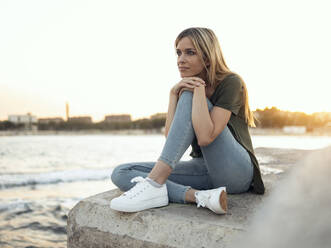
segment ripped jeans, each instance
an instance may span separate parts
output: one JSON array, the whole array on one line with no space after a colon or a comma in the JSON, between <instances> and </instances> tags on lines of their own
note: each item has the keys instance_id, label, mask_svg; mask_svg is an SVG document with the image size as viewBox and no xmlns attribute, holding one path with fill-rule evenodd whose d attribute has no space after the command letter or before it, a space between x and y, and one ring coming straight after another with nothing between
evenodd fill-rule
<instances>
[{"instance_id":1,"label":"ripped jeans","mask_svg":"<svg viewBox=\"0 0 331 248\"><path fill-rule=\"evenodd\" d=\"M166 182L168 192L169 202L180 203L186 203L185 198L186 191L192 188L199 190L206 190L225 186L228 193L240 193L245 192L249 189L253 176L253 165L248 153L235 139L227 126L224 129L209 145L200 147L203 157L193 158L188 161L179 161L194 139L195 135L192 123L192 105L193 93L190 91L184 91L181 95L177 103L175 114L162 151L158 159L172 167L173 169ZM136 162L121 164L114 169L111 175L112 182L122 191L127 191L136 184L129 181L136 176L146 177L155 165L155 161L149 162ZM206 96L209 113L214 106Z\"/></svg>"}]
</instances>

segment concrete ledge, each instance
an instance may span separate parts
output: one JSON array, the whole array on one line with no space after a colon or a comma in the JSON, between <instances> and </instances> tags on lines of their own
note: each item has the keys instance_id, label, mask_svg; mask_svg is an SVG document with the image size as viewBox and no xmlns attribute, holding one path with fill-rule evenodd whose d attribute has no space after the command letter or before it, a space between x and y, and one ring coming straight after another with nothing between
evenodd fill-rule
<instances>
[{"instance_id":1,"label":"concrete ledge","mask_svg":"<svg viewBox=\"0 0 331 248\"><path fill-rule=\"evenodd\" d=\"M298 163L295 169L284 178L274 189L272 193L253 217L247 231L231 245L231 248L252 248L260 247L277 248L281 247L302 248L310 248L314 247L323 248L331 248L331 193L330 179L331 171L331 146L329 147L315 151Z\"/></svg>"},{"instance_id":2,"label":"concrete ledge","mask_svg":"<svg viewBox=\"0 0 331 248\"><path fill-rule=\"evenodd\" d=\"M165 207L134 213L123 213L111 210L109 207L109 201L122 193L117 189L96 195L81 201L72 209L69 215L68 235L69 247L86 247L86 243L90 247L203 247L224 247L220 244L227 244L233 235L244 230L247 222L247 217L254 211L261 201L262 197L251 194L233 195L229 196L229 213L226 215L216 215L209 210L204 208L198 208L194 205L174 204L172 203Z\"/></svg>"},{"instance_id":3,"label":"concrete ledge","mask_svg":"<svg viewBox=\"0 0 331 248\"><path fill-rule=\"evenodd\" d=\"M252 217L260 207L263 201L266 199L274 185L285 173L276 174L272 173L263 176L267 190L264 196L248 193L228 196L228 204L229 210L226 215L217 215L205 208L197 208L195 204L176 204L172 203L165 207L147 210L135 213L125 213L114 211L109 208L109 201L122 193L118 189L105 192L85 199L79 202L69 213L67 230L68 234L68 247L72 248L85 247L198 247L228 247L236 237L246 231ZM309 152L298 150L270 149L262 148L256 150L257 155L263 157L268 157L268 164L276 169L280 169L286 172L296 160Z\"/></svg>"}]
</instances>

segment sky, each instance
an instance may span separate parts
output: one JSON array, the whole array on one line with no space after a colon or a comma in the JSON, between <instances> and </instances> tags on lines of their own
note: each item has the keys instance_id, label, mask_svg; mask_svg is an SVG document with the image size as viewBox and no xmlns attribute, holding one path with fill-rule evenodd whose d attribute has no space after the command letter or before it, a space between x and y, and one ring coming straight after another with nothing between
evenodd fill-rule
<instances>
[{"instance_id":1,"label":"sky","mask_svg":"<svg viewBox=\"0 0 331 248\"><path fill-rule=\"evenodd\" d=\"M183 30L190 27L206 27L212 29L218 37L225 60L231 70L241 75L247 85L251 110L275 106L282 110L301 111L308 113L327 111L331 113L331 102L330 91L331 77L329 71L331 52L330 11L331 3L326 0L305 1L287 0L247 0L161 1L154 0L90 1L59 0L55 1L31 1L0 0L0 120L7 120L8 115L30 113L38 118L53 117L66 117L65 104L69 102L70 116L91 116L94 121L102 121L105 115L116 114L131 114L133 120L146 117L159 112L167 112L170 89L181 80L177 67L174 43L177 35Z\"/></svg>"}]
</instances>

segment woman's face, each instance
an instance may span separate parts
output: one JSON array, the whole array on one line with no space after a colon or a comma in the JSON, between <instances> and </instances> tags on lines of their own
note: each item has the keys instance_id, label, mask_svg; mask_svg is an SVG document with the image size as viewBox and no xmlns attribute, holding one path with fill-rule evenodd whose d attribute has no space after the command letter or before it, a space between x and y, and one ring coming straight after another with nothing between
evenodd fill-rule
<instances>
[{"instance_id":1,"label":"woman's face","mask_svg":"<svg viewBox=\"0 0 331 248\"><path fill-rule=\"evenodd\" d=\"M199 77L203 79L206 77L204 67L202 63L197 54L197 52L192 42L188 37L183 37L178 43L176 48L177 58L177 63L181 77L191 77L195 76Z\"/></svg>"}]
</instances>

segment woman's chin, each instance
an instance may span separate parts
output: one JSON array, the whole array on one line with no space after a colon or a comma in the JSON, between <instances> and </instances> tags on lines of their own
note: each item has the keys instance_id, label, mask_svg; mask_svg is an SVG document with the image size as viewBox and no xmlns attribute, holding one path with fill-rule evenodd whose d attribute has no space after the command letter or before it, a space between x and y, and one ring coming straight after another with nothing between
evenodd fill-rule
<instances>
[{"instance_id":1,"label":"woman's chin","mask_svg":"<svg viewBox=\"0 0 331 248\"><path fill-rule=\"evenodd\" d=\"M186 73L188 72L184 73L186 72L180 72L180 75L182 78L187 77L191 77L194 76L190 73Z\"/></svg>"}]
</instances>

